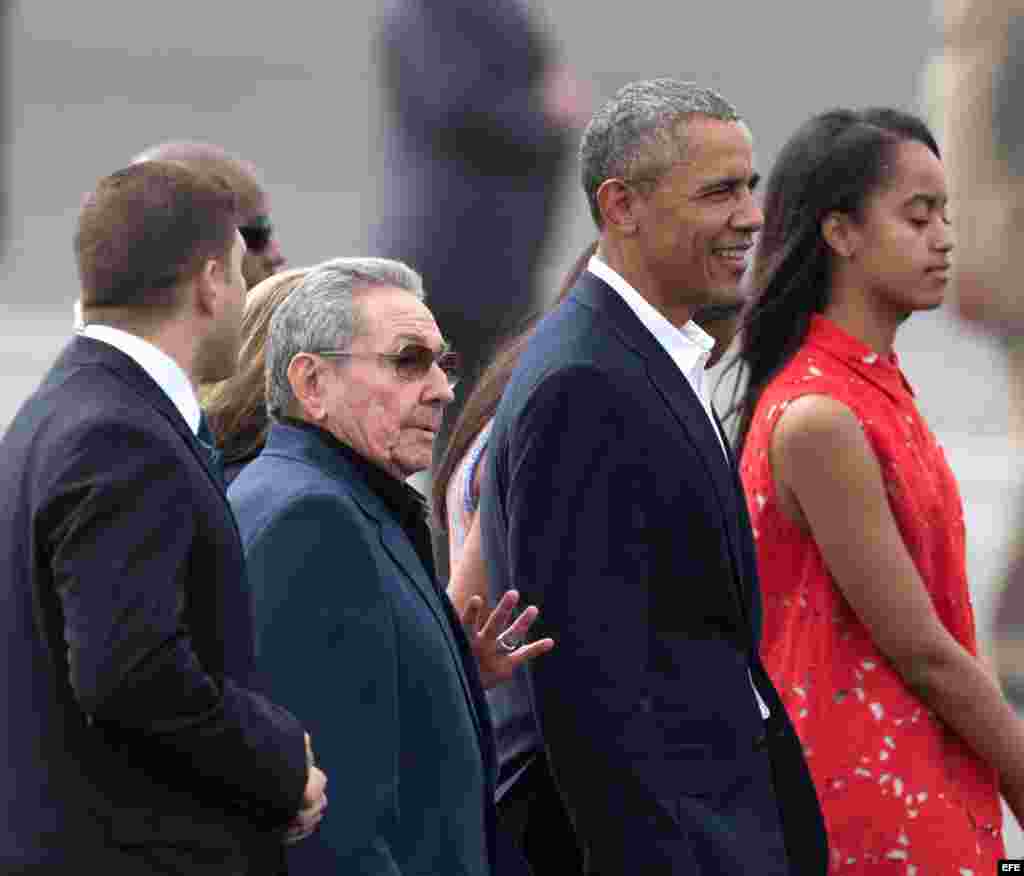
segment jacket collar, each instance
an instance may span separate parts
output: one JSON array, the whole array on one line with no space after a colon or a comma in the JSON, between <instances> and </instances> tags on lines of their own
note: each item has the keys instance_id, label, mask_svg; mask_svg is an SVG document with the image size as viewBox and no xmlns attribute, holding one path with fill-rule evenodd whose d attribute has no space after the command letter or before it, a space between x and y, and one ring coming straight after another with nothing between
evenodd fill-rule
<instances>
[{"instance_id":1,"label":"jacket collar","mask_svg":"<svg viewBox=\"0 0 1024 876\"><path fill-rule=\"evenodd\" d=\"M162 414L179 434L199 461L219 493L227 504L223 484L210 467L207 451L199 444L195 433L176 404L145 369L130 356L108 343L78 334L68 344L55 363L54 370L71 370L79 367L96 366L104 368L114 374L144 401Z\"/></svg>"},{"instance_id":2,"label":"jacket collar","mask_svg":"<svg viewBox=\"0 0 1024 876\"><path fill-rule=\"evenodd\" d=\"M78 334L97 340L114 347L136 362L153 380L172 401L194 433L198 433L201 415L200 406L189 378L177 362L158 347L141 337L115 327L93 322L83 327Z\"/></svg>"}]
</instances>

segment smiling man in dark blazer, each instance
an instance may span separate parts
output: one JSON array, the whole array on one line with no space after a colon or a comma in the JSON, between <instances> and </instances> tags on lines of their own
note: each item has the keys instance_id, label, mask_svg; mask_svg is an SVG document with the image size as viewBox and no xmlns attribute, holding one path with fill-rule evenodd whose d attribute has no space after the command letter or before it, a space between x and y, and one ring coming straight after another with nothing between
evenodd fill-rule
<instances>
[{"instance_id":1,"label":"smiling man in dark blazer","mask_svg":"<svg viewBox=\"0 0 1024 876\"><path fill-rule=\"evenodd\" d=\"M251 615L240 539L205 437L194 386L230 375L237 359L244 288L235 201L223 183L171 164L146 162L105 177L82 207L75 241L86 326L66 347L33 396L22 406L0 445L0 565L5 571L0 583L0 872L23 874L277 874L284 839L299 839L313 829L323 809L324 775L309 764L304 730L293 716L251 689L253 662Z\"/></svg>"},{"instance_id":2,"label":"smiling man in dark blazer","mask_svg":"<svg viewBox=\"0 0 1024 876\"><path fill-rule=\"evenodd\" d=\"M713 413L703 377L712 342L690 319L699 307L735 301L748 250L764 219L754 199L751 134L730 105L710 90L671 79L626 85L590 122L580 147L583 184L601 236L598 251L566 301L541 323L522 357L495 418L482 494L482 529L489 572L542 609L541 631L560 641L556 651L530 668L531 693L554 773L571 812L590 874L816 876L826 871L827 854L820 810L797 737L758 656L761 615L752 536L731 452Z\"/></svg>"},{"instance_id":3,"label":"smiling man in dark blazer","mask_svg":"<svg viewBox=\"0 0 1024 876\"><path fill-rule=\"evenodd\" d=\"M493 798L496 764L490 719L471 645L434 573L424 502L403 480L428 466L443 408L452 400L453 359L427 306L420 277L402 263L383 259L333 259L314 268L272 316L267 343L267 409L273 421L264 450L232 483L229 494L242 530L256 610L258 664L275 698L307 719L325 769L344 773L344 787L332 796L331 815L314 837L289 852L291 872L370 876L426 874L489 876L511 860L497 853Z\"/></svg>"}]
</instances>

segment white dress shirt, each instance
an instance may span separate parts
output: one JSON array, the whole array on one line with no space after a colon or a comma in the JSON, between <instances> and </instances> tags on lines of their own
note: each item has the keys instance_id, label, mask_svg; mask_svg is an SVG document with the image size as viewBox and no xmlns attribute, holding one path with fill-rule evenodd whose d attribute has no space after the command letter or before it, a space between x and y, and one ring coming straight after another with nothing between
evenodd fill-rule
<instances>
[{"instance_id":1,"label":"white dress shirt","mask_svg":"<svg viewBox=\"0 0 1024 876\"><path fill-rule=\"evenodd\" d=\"M716 342L691 319L681 328L677 328L640 294L619 274L605 263L596 254L589 259L588 270L601 279L616 291L669 355L682 373L705 409L724 454L728 457L723 438L715 423L705 371L706 365Z\"/></svg>"},{"instance_id":2,"label":"white dress shirt","mask_svg":"<svg viewBox=\"0 0 1024 876\"><path fill-rule=\"evenodd\" d=\"M700 401L718 438L728 465L729 459L724 440L715 422L705 376L705 368L715 343L714 339L701 329L692 319L681 328L677 328L652 305L617 272L609 266L595 254L588 261L588 270L615 290L673 360ZM748 668L748 676L763 719L770 717L770 711L760 695Z\"/></svg>"},{"instance_id":3,"label":"white dress shirt","mask_svg":"<svg viewBox=\"0 0 1024 876\"><path fill-rule=\"evenodd\" d=\"M172 358L148 341L123 330L100 324L88 324L79 329L79 334L113 346L136 362L157 384L177 408L195 435L199 432L201 409L192 386L185 372Z\"/></svg>"}]
</instances>

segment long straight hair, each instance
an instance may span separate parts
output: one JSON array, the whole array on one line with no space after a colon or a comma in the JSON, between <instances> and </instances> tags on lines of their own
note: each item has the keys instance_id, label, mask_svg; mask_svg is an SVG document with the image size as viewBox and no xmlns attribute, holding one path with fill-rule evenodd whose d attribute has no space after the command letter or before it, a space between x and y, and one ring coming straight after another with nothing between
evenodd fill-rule
<instances>
[{"instance_id":1,"label":"long straight hair","mask_svg":"<svg viewBox=\"0 0 1024 876\"><path fill-rule=\"evenodd\" d=\"M248 460L262 450L269 427L266 404L265 353L269 322L277 308L303 280L308 272L308 268L297 268L275 274L254 286L247 294L242 321L242 342L236 374L223 381L202 387L201 394L203 405L211 430L227 465Z\"/></svg>"},{"instance_id":2,"label":"long straight hair","mask_svg":"<svg viewBox=\"0 0 1024 876\"><path fill-rule=\"evenodd\" d=\"M767 385L787 364L804 341L812 314L824 312L829 302L833 260L831 249L821 233L822 221L831 213L840 211L859 221L868 198L886 184L892 175L894 150L904 142L920 142L940 158L937 142L923 121L908 113L886 107L857 111L837 109L815 116L799 128L780 153L767 182L764 206L765 222L755 256L752 296L742 319L739 351L728 369L738 367L730 416L738 416L737 453L742 453L756 406Z\"/></svg>"},{"instance_id":3,"label":"long straight hair","mask_svg":"<svg viewBox=\"0 0 1024 876\"><path fill-rule=\"evenodd\" d=\"M478 380L457 419L449 441L433 479L432 494L435 524L447 532L447 489L455 470L484 426L493 418L517 364L543 314L531 316L522 330L508 339L500 346L491 363ZM597 249L598 242L594 241L580 255L563 280L552 309L560 304L573 288Z\"/></svg>"}]
</instances>

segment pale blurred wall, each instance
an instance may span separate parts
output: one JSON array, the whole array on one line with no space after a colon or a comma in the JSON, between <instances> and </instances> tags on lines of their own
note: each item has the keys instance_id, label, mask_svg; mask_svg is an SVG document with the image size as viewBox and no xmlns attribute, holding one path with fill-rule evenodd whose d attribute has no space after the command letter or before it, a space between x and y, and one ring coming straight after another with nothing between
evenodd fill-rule
<instances>
[{"instance_id":1,"label":"pale blurred wall","mask_svg":"<svg viewBox=\"0 0 1024 876\"><path fill-rule=\"evenodd\" d=\"M295 264L363 249L374 210L381 111L371 53L374 3L364 0L333 4L296 0L283 5L179 0L174 3L48 0L14 2L8 41L13 82L8 157L11 185L10 239L2 267L7 295L0 379L37 375L61 338L77 287L70 242L79 199L98 177L120 166L144 146L171 137L207 139L244 154L262 167L286 253ZM593 82L598 100L629 79L664 74L696 78L719 87L750 118L764 168L788 132L810 112L835 103L885 102L914 107L919 71L936 36L926 0L867 0L859 5L782 0L771 4L664 3L659 0L630 0L628 16L611 4L553 0L539 10L562 41L569 62ZM567 188L562 238L550 251L552 284L592 232L574 179ZM0 422L5 422L28 385L0 385Z\"/></svg>"},{"instance_id":2,"label":"pale blurred wall","mask_svg":"<svg viewBox=\"0 0 1024 876\"><path fill-rule=\"evenodd\" d=\"M10 191L10 236L2 264L4 294L0 356L0 424L7 422L67 337L77 287L70 242L80 195L146 145L171 137L212 140L255 161L263 171L284 250L294 265L364 250L374 212L382 120L371 48L375 4L369 0L328 3L300 0L279 4L178 0L172 3L52 0L14 2L7 43L12 77L7 156ZM631 0L621 7L578 0L551 0L539 10L562 42L568 63L592 83L599 101L630 79L661 75L698 79L720 89L750 121L764 172L787 135L811 113L836 105L888 104L919 111L922 71L939 38L930 0L844 0L666 4L663 0ZM1007 444L1007 385L1003 362L992 347L941 312L915 317L898 339L903 361L923 408L946 447L964 494L969 538L969 569L983 625L1000 572L1017 467ZM549 249L546 283L552 288L593 232L574 177L568 182L558 237ZM1011 849L1024 853L1016 832Z\"/></svg>"}]
</instances>

